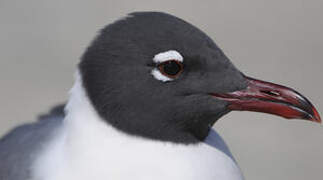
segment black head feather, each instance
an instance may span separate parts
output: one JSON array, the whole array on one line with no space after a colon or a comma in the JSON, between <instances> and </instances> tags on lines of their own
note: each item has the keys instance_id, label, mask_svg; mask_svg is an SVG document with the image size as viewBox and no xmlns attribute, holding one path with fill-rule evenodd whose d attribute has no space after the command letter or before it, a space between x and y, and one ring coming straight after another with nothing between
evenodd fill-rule
<instances>
[{"instance_id":1,"label":"black head feather","mask_svg":"<svg viewBox=\"0 0 323 180\"><path fill-rule=\"evenodd\" d=\"M223 115L227 113L226 102L212 98L208 93L217 92L229 92L245 88L246 83L241 73L235 68L224 54L208 36L196 27L178 18L168 14L156 12L139 12L130 14L130 17L118 21L104 28L84 54L79 67L81 72L85 89L94 107L103 119L118 129L127 133L153 139L183 143L194 143L204 140L207 135L211 126ZM173 81L163 82L154 78L150 72L157 66L152 60L155 55L169 50L175 50L183 56L184 60L183 64L184 70L182 74Z\"/></svg>"}]
</instances>

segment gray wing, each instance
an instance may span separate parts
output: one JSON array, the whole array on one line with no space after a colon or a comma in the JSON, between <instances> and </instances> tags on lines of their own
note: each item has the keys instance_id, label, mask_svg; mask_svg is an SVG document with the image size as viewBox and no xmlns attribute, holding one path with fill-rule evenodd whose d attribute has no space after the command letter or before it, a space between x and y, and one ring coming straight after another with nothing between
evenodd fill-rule
<instances>
[{"instance_id":1,"label":"gray wing","mask_svg":"<svg viewBox=\"0 0 323 180\"><path fill-rule=\"evenodd\" d=\"M60 105L53 108L48 114L40 116L38 121L34 123L22 125L14 129L2 138L0 140L0 180L26 180L30 178L30 168L33 161L37 157L37 153L52 135L55 130L59 126L60 126L65 115L63 109L65 105Z\"/></svg>"}]
</instances>

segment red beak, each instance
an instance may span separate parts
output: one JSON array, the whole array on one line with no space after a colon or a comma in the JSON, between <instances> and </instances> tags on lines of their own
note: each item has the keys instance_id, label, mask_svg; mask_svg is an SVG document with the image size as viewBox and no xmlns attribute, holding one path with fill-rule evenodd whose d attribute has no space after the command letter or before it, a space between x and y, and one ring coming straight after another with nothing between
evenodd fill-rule
<instances>
[{"instance_id":1,"label":"red beak","mask_svg":"<svg viewBox=\"0 0 323 180\"><path fill-rule=\"evenodd\" d=\"M292 89L287 87L246 77L245 77L249 86L246 89L229 93L211 93L211 95L219 99L229 102L228 108L231 110L248 111L262 112L276 115L281 116L288 119L303 119L315 122L321 123L321 119L318 112L315 108L304 96Z\"/></svg>"}]
</instances>

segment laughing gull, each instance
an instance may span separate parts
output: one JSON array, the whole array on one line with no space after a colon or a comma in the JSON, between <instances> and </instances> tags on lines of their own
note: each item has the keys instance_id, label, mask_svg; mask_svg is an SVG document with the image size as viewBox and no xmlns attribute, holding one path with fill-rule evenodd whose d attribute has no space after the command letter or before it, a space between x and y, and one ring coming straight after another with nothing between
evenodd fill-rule
<instances>
[{"instance_id":1,"label":"laughing gull","mask_svg":"<svg viewBox=\"0 0 323 180\"><path fill-rule=\"evenodd\" d=\"M41 116L37 122L18 127L0 140L0 180L153 180L242 180L243 176L237 164L223 140L212 127L217 120L232 110L264 112L281 116L289 119L296 118L317 122L321 121L318 112L304 96L289 88L279 85L250 78L239 71L208 36L196 27L172 15L156 12L136 12L105 27L90 45L82 57L76 75L76 80L64 112L62 106L55 107L48 115Z\"/></svg>"}]
</instances>

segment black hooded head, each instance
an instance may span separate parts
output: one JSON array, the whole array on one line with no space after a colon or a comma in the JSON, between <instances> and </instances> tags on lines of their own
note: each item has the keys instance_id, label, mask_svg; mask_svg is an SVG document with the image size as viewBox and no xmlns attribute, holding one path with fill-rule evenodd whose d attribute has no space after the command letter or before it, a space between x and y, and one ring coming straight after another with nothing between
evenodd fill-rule
<instances>
[{"instance_id":1,"label":"black hooded head","mask_svg":"<svg viewBox=\"0 0 323 180\"><path fill-rule=\"evenodd\" d=\"M228 112L227 102L212 97L209 93L224 93L244 89L247 85L243 76L231 63L228 59L212 40L200 30L187 22L168 14L153 12L142 12L131 14L126 18L105 27L86 51L79 66L84 86L90 100L100 116L107 122L123 132L148 138L181 143L195 143L203 140L208 134L210 128L220 117ZM158 54L169 51L178 53L183 58L182 62L174 58L170 61L162 62L154 61L154 57ZM158 78L152 71L157 71L162 77L168 77L168 80Z\"/></svg>"}]
</instances>

